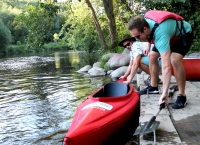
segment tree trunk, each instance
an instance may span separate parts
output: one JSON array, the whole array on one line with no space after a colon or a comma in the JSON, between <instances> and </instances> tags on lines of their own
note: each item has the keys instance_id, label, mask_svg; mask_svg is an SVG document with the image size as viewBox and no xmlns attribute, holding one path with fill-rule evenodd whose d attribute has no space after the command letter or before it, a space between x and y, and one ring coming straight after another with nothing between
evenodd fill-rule
<instances>
[{"instance_id":1,"label":"tree trunk","mask_svg":"<svg viewBox=\"0 0 200 145\"><path fill-rule=\"evenodd\" d=\"M113 8L113 0L102 0L103 2L104 7L106 14L108 18L108 23L110 31L111 47L114 48L118 45L117 36L117 31L116 26L114 13Z\"/></svg>"},{"instance_id":2,"label":"tree trunk","mask_svg":"<svg viewBox=\"0 0 200 145\"><path fill-rule=\"evenodd\" d=\"M98 33L101 44L101 45L106 52L108 49L108 45L106 43L103 33L101 29L101 27L99 23L94 10L89 0L85 0L86 2L86 3L90 9L92 14L92 18Z\"/></svg>"},{"instance_id":3,"label":"tree trunk","mask_svg":"<svg viewBox=\"0 0 200 145\"><path fill-rule=\"evenodd\" d=\"M118 2L116 2L118 14L119 18L121 21L125 31L126 27L121 15L120 10L118 4Z\"/></svg>"}]
</instances>

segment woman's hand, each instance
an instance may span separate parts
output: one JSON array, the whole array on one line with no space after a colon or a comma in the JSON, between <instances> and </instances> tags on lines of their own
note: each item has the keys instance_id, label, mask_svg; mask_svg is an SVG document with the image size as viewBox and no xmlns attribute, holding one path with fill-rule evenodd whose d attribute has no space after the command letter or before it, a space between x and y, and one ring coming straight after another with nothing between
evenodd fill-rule
<instances>
[{"instance_id":1,"label":"woman's hand","mask_svg":"<svg viewBox=\"0 0 200 145\"><path fill-rule=\"evenodd\" d=\"M126 77L124 76L122 76L118 79L126 79Z\"/></svg>"},{"instance_id":2,"label":"woman's hand","mask_svg":"<svg viewBox=\"0 0 200 145\"><path fill-rule=\"evenodd\" d=\"M125 83L127 85L131 83L131 81L127 80L128 81L123 81L123 83Z\"/></svg>"}]
</instances>

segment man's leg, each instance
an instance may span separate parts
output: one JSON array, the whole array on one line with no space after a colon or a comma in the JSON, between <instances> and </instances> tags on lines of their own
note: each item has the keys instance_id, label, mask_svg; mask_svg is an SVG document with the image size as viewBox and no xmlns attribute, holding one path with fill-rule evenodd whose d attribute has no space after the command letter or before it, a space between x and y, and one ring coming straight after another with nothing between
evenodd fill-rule
<instances>
[{"instance_id":1,"label":"man's leg","mask_svg":"<svg viewBox=\"0 0 200 145\"><path fill-rule=\"evenodd\" d=\"M186 76L184 66L183 68L182 60L185 55L186 55L189 50L194 38L194 36L193 32L189 33L188 33L185 35L184 36L186 44L185 46L182 40L183 39L178 39L173 45L171 48L172 52L171 59L171 63L174 71L174 75L176 79L178 86L179 90L179 94L178 94L176 102L172 105L172 108L175 109L180 109L184 107L186 105L187 101L186 97L185 92Z\"/></svg>"},{"instance_id":2,"label":"man's leg","mask_svg":"<svg viewBox=\"0 0 200 145\"><path fill-rule=\"evenodd\" d=\"M183 94L181 95L185 96L185 91L186 77L185 70L183 64L182 65L183 56L177 53L172 53L171 56L171 64L173 68L174 72L174 75L176 79L178 86L179 90L179 94Z\"/></svg>"},{"instance_id":3,"label":"man's leg","mask_svg":"<svg viewBox=\"0 0 200 145\"><path fill-rule=\"evenodd\" d=\"M172 53L171 58L171 64L173 68L174 74L175 77L178 85L179 90L179 94L178 94L176 102L172 105L172 108L175 109L180 109L184 107L186 105L187 101L185 93L186 76L184 67L182 63L183 56L180 54L176 53Z\"/></svg>"}]
</instances>

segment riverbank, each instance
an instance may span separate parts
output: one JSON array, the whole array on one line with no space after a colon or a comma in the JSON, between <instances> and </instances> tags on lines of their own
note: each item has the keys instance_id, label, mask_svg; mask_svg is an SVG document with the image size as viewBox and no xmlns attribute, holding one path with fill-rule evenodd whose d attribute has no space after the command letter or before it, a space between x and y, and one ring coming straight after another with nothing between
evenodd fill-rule
<instances>
[{"instance_id":1,"label":"riverbank","mask_svg":"<svg viewBox=\"0 0 200 145\"><path fill-rule=\"evenodd\" d=\"M200 119L200 105L198 105L200 101L199 92L200 81L187 81L186 84L187 105L182 109L175 110L171 107L174 102L176 101L176 97L178 93L179 92L175 92L171 99L169 97L167 107L160 112L155 121L159 121L160 123L156 131L156 144L159 145L179 144L190 145L192 144L195 145L199 144L200 139L199 134L200 130L200 126L198 126ZM140 122L150 121L149 120L159 108L158 103L159 98L162 92L162 84L159 84L159 86L160 94L142 95L140 101ZM140 136L140 144L144 145L149 144L154 144L154 140L153 133L149 133L151 134ZM138 75L137 80L137 82L141 89L145 88L143 81L143 77L145 80L148 76L147 75L141 76L143 75ZM176 85L176 82L174 77L172 77L170 86ZM160 78L162 78L161 75Z\"/></svg>"}]
</instances>

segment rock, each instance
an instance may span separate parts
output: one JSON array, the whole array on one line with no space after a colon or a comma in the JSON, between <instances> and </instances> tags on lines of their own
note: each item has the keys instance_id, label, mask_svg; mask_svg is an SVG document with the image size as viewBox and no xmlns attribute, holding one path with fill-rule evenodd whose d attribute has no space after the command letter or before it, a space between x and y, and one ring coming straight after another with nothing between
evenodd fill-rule
<instances>
[{"instance_id":1,"label":"rock","mask_svg":"<svg viewBox=\"0 0 200 145\"><path fill-rule=\"evenodd\" d=\"M105 76L106 74L104 69L98 67L94 67L92 68L88 71L89 75L94 77L97 76Z\"/></svg>"},{"instance_id":2,"label":"rock","mask_svg":"<svg viewBox=\"0 0 200 145\"><path fill-rule=\"evenodd\" d=\"M77 71L78 72L88 72L92 67L89 65L87 65Z\"/></svg>"},{"instance_id":3,"label":"rock","mask_svg":"<svg viewBox=\"0 0 200 145\"><path fill-rule=\"evenodd\" d=\"M106 72L108 73L106 74L110 75L114 70L110 70Z\"/></svg>"},{"instance_id":4,"label":"rock","mask_svg":"<svg viewBox=\"0 0 200 145\"><path fill-rule=\"evenodd\" d=\"M124 54L114 54L109 60L107 64L108 64L110 70L111 69L116 69L122 66L128 66L130 61L130 55Z\"/></svg>"},{"instance_id":5,"label":"rock","mask_svg":"<svg viewBox=\"0 0 200 145\"><path fill-rule=\"evenodd\" d=\"M99 67L100 69L100 66L101 62L97 62L93 64L93 67Z\"/></svg>"},{"instance_id":6,"label":"rock","mask_svg":"<svg viewBox=\"0 0 200 145\"><path fill-rule=\"evenodd\" d=\"M125 48L122 53L123 54L128 54L129 55L130 54L130 50L126 48Z\"/></svg>"},{"instance_id":7,"label":"rock","mask_svg":"<svg viewBox=\"0 0 200 145\"><path fill-rule=\"evenodd\" d=\"M103 55L101 59L105 61L106 63L114 54L118 54L116 53L110 53Z\"/></svg>"},{"instance_id":8,"label":"rock","mask_svg":"<svg viewBox=\"0 0 200 145\"><path fill-rule=\"evenodd\" d=\"M126 66L122 66L124 67L121 67L115 70L110 74L111 78L118 78L124 75L128 67Z\"/></svg>"}]
</instances>

